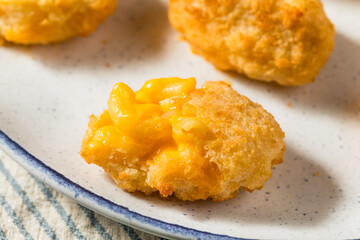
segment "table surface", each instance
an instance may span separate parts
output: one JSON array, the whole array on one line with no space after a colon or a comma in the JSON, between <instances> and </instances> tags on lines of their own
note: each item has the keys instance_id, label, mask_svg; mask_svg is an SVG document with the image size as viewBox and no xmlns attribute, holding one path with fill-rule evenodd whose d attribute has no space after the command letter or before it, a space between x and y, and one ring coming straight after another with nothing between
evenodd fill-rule
<instances>
[{"instance_id":1,"label":"table surface","mask_svg":"<svg viewBox=\"0 0 360 240\"><path fill-rule=\"evenodd\" d=\"M10 157L0 150L0 240L11 239L100 239L108 240L113 239L151 240L158 240L162 238L150 235L111 220L84 207L78 204L62 194L52 189L31 175Z\"/></svg>"}]
</instances>

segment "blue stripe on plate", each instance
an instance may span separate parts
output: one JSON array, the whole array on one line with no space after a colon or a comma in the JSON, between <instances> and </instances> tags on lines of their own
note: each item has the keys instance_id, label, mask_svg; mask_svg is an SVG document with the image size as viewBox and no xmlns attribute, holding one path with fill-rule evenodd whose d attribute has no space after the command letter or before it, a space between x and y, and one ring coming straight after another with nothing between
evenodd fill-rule
<instances>
[{"instance_id":1,"label":"blue stripe on plate","mask_svg":"<svg viewBox=\"0 0 360 240\"><path fill-rule=\"evenodd\" d=\"M4 208L8 215L13 221L13 222L18 228L21 234L28 240L33 240L33 239L29 233L25 228L22 222L22 221L16 213L12 208L9 203L5 200L4 196L0 193L0 203Z\"/></svg>"},{"instance_id":2,"label":"blue stripe on plate","mask_svg":"<svg viewBox=\"0 0 360 240\"><path fill-rule=\"evenodd\" d=\"M56 235L54 231L43 217L31 200L29 198L26 193L22 188L17 182L15 179L5 167L0 159L0 172L2 172L8 181L12 186L18 194L21 197L27 208L34 216L37 220L42 228L44 228L45 231L48 236L52 239L57 239Z\"/></svg>"},{"instance_id":3,"label":"blue stripe on plate","mask_svg":"<svg viewBox=\"0 0 360 240\"><path fill-rule=\"evenodd\" d=\"M111 236L109 234L106 230L98 220L95 216L93 211L90 210L84 207L79 204L78 204L79 206L85 214L90 220L92 225L96 230L102 237L105 240L112 240Z\"/></svg>"},{"instance_id":4,"label":"blue stripe on plate","mask_svg":"<svg viewBox=\"0 0 360 240\"><path fill-rule=\"evenodd\" d=\"M80 240L84 240L86 239L81 232L76 226L75 224L62 206L56 199L51 192L50 188L49 188L43 183L34 177L32 176L35 181L36 182L47 199L56 210L76 238Z\"/></svg>"},{"instance_id":5,"label":"blue stripe on plate","mask_svg":"<svg viewBox=\"0 0 360 240\"><path fill-rule=\"evenodd\" d=\"M0 228L0 240L7 240L7 238L5 233L1 227Z\"/></svg>"}]
</instances>

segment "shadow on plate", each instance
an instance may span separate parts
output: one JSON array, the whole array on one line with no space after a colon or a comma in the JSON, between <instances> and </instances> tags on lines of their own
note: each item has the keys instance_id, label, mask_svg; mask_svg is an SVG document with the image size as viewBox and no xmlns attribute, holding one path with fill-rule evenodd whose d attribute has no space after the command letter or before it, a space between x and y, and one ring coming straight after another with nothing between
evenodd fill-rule
<instances>
[{"instance_id":1,"label":"shadow on plate","mask_svg":"<svg viewBox=\"0 0 360 240\"><path fill-rule=\"evenodd\" d=\"M267 182L262 190L251 193L245 192L240 193L236 198L222 202L205 201L185 202L175 199L162 200L157 196L150 196L145 198L143 194L135 192L134 197L143 199L153 206L164 208L170 208L182 215L201 221L222 221L234 224L261 224L284 225L303 227L315 226L326 220L331 214L336 214L337 206L341 202L342 196L342 189L336 184L336 180L331 177L324 167L317 164L316 160L298 152L290 145L285 154L283 164L277 166L273 173L273 177Z\"/></svg>"},{"instance_id":2,"label":"shadow on plate","mask_svg":"<svg viewBox=\"0 0 360 240\"><path fill-rule=\"evenodd\" d=\"M21 46L12 46L11 48L24 52L34 59L49 67L60 69L74 69L115 68L121 69L133 64L141 64L147 61L154 61L155 56L161 55L167 33L170 28L167 17L167 7L162 1L158 0L145 1L139 0L137 1L118 1L118 5L115 13L99 26L98 29L89 36L85 38L78 37L62 43L40 46L23 47Z\"/></svg>"}]
</instances>

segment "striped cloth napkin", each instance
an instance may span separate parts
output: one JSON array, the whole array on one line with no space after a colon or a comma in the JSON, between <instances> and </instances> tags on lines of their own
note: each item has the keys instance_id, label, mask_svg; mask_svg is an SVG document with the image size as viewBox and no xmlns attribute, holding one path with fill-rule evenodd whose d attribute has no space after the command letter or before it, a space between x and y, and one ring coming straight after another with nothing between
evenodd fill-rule
<instances>
[{"instance_id":1,"label":"striped cloth napkin","mask_svg":"<svg viewBox=\"0 0 360 240\"><path fill-rule=\"evenodd\" d=\"M62 194L57 192L35 178L12 159L0 150L0 240L25 239L29 240L36 239L76 239L80 240L87 239L102 239L106 240L115 239L148 240L159 240L160 238L144 233L121 224L100 215L74 202Z\"/></svg>"}]
</instances>

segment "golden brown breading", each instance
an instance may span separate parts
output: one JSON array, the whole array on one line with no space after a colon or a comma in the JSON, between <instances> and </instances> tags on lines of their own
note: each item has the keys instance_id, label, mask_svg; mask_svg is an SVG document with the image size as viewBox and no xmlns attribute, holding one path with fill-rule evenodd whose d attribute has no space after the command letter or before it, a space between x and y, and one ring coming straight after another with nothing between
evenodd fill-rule
<instances>
[{"instance_id":1,"label":"golden brown breading","mask_svg":"<svg viewBox=\"0 0 360 240\"><path fill-rule=\"evenodd\" d=\"M333 48L335 31L333 25L328 19L319 0L170 0L169 7L169 16L172 26L181 33L183 37L191 46L193 52L202 56L221 70L234 70L251 78L264 81L274 81L283 85L301 85L315 80L316 76L327 60Z\"/></svg>"},{"instance_id":2,"label":"golden brown breading","mask_svg":"<svg viewBox=\"0 0 360 240\"><path fill-rule=\"evenodd\" d=\"M136 191L141 191L147 194L158 191L160 195L165 197L173 195L182 200L194 200L211 198L216 201L222 201L236 196L240 189L251 191L262 188L264 184L272 175L272 167L282 162L282 157L285 147L283 139L284 135L278 124L271 115L260 106L234 91L228 83L220 82L207 82L199 89L184 88L184 84L180 87L176 83L157 90L157 96L164 95L158 99L150 99L144 96L146 85L151 87L157 84L145 84L142 90L136 92L136 102L134 95L125 84L114 86L109 102L118 103L116 107L109 104L109 110L98 117L92 116L90 120L89 126L82 143L81 156L89 163L94 163L100 166L110 174L119 187L131 192ZM147 119L159 119L155 116L160 116L165 122L158 121L153 127L152 133L145 136L138 130L151 127L153 122ZM139 115L144 123L140 128L131 126L132 122L136 122ZM170 96L163 91L177 91L181 88L187 92ZM156 111L148 112L147 109L160 105L162 113L158 115ZM120 101L114 98L117 93L123 96ZM156 138L158 129L162 133L160 138ZM163 127L171 123L171 128ZM132 129L136 129L137 133L133 134ZM139 113L144 110L147 114ZM194 84L189 81L191 85L195 88ZM122 119L120 124L118 118Z\"/></svg>"},{"instance_id":3,"label":"golden brown breading","mask_svg":"<svg viewBox=\"0 0 360 240\"><path fill-rule=\"evenodd\" d=\"M7 41L22 44L45 44L53 42L59 42L78 35L85 36L89 34L115 10L116 1L114 0L48 0L0 0L0 37Z\"/></svg>"}]
</instances>

